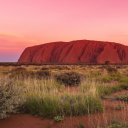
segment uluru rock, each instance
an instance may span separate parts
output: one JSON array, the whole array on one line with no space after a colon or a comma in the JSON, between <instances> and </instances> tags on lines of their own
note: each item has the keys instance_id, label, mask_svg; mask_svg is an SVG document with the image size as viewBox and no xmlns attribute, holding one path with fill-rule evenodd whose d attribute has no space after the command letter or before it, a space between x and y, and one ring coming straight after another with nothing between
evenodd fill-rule
<instances>
[{"instance_id":1,"label":"uluru rock","mask_svg":"<svg viewBox=\"0 0 128 128\"><path fill-rule=\"evenodd\" d=\"M38 63L47 62L68 63L105 63L105 61L110 61L110 63L124 63L128 62L128 46L116 43L99 41L83 40L76 40L78 41L64 42L56 42L44 44L26 48L19 59L18 62L34 62Z\"/></svg>"}]
</instances>

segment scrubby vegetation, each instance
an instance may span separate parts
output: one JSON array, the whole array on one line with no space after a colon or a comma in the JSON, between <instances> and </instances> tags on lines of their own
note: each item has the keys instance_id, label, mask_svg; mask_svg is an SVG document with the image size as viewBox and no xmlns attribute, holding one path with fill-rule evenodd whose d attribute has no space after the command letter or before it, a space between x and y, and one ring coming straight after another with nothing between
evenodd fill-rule
<instances>
[{"instance_id":1,"label":"scrubby vegetation","mask_svg":"<svg viewBox=\"0 0 128 128\"><path fill-rule=\"evenodd\" d=\"M126 95L117 96L116 98L117 100L128 101L128 94L124 94Z\"/></svg>"},{"instance_id":2,"label":"scrubby vegetation","mask_svg":"<svg viewBox=\"0 0 128 128\"><path fill-rule=\"evenodd\" d=\"M46 70L38 71L28 71L24 68L16 68L12 70L11 71L10 78L23 80L26 79L30 78L43 79L47 79L52 76L51 75L50 71Z\"/></svg>"},{"instance_id":3,"label":"scrubby vegetation","mask_svg":"<svg viewBox=\"0 0 128 128\"><path fill-rule=\"evenodd\" d=\"M47 79L51 77L51 75L50 71L46 70L42 70L44 71L38 71L34 74L36 74L36 78L39 79Z\"/></svg>"},{"instance_id":4,"label":"scrubby vegetation","mask_svg":"<svg viewBox=\"0 0 128 128\"><path fill-rule=\"evenodd\" d=\"M43 82L41 81L34 80L34 85L30 84L31 80L26 86L27 86L26 94L25 92L26 98L27 100L26 101L22 107L24 111L25 112L29 113L43 117L54 117L58 115L63 116L73 116L82 115L100 112L103 112L103 105L100 100L96 95L92 95L92 93L91 92L86 94L85 92L85 94L81 92L77 94L72 94L68 92L62 93L60 92L66 87L57 83L53 80L47 80Z\"/></svg>"},{"instance_id":5,"label":"scrubby vegetation","mask_svg":"<svg viewBox=\"0 0 128 128\"><path fill-rule=\"evenodd\" d=\"M81 81L81 74L74 72L65 72L67 73L62 73L55 76L55 79L60 83L65 85L66 86L72 86L79 85Z\"/></svg>"},{"instance_id":6,"label":"scrubby vegetation","mask_svg":"<svg viewBox=\"0 0 128 128\"><path fill-rule=\"evenodd\" d=\"M116 73L117 71L118 70L114 67L109 66L105 69L109 72L107 73Z\"/></svg>"},{"instance_id":7,"label":"scrubby vegetation","mask_svg":"<svg viewBox=\"0 0 128 128\"><path fill-rule=\"evenodd\" d=\"M119 82L119 86L123 89L128 89L128 77L124 77L120 79Z\"/></svg>"},{"instance_id":8,"label":"scrubby vegetation","mask_svg":"<svg viewBox=\"0 0 128 128\"><path fill-rule=\"evenodd\" d=\"M57 122L60 122L64 120L64 115L63 117L61 116L56 116L55 118L54 116L54 120Z\"/></svg>"},{"instance_id":9,"label":"scrubby vegetation","mask_svg":"<svg viewBox=\"0 0 128 128\"><path fill-rule=\"evenodd\" d=\"M85 124L84 126L81 122L78 124L78 128L85 128Z\"/></svg>"},{"instance_id":10,"label":"scrubby vegetation","mask_svg":"<svg viewBox=\"0 0 128 128\"><path fill-rule=\"evenodd\" d=\"M118 122L116 123L106 127L107 128L128 128L128 124L124 123L120 123Z\"/></svg>"},{"instance_id":11,"label":"scrubby vegetation","mask_svg":"<svg viewBox=\"0 0 128 128\"><path fill-rule=\"evenodd\" d=\"M5 77L7 78L3 77L1 77L0 80L0 119L6 118L7 117L9 113L16 113L17 111L19 106L21 106L24 102L24 98L22 94L21 96L21 94L23 90L22 88L24 88L19 86L18 88L15 84L15 81L10 80L6 80L9 78Z\"/></svg>"},{"instance_id":12,"label":"scrubby vegetation","mask_svg":"<svg viewBox=\"0 0 128 128\"><path fill-rule=\"evenodd\" d=\"M115 66L110 64L108 65L99 65L101 66L93 65L77 65L79 66L74 65L68 66L70 65L53 65L47 66L49 65L30 66L26 67L26 65L21 67L11 68L13 67L0 68L1 72L0 73L0 119L7 117L9 113L14 113L18 112L31 114L37 117L37 116L45 118L51 118L59 122L65 119L61 117L72 116L83 116L89 114L99 113L103 113L105 109L102 100L102 98L106 99L106 97L113 93L123 90L123 89L128 90L128 70L121 66ZM115 96L115 100L128 101L128 95L127 94L123 95ZM107 128L116 127L122 127L122 124L114 124L107 127ZM114 111L121 110L124 108L123 106L116 106ZM77 124L79 128L85 126L81 124Z\"/></svg>"}]
</instances>

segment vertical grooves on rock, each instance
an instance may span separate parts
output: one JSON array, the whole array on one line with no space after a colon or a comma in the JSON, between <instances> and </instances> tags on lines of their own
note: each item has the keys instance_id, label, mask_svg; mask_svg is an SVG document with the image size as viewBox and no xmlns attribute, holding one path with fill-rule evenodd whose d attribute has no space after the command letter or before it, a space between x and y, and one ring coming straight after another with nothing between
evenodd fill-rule
<instances>
[{"instance_id":1,"label":"vertical grooves on rock","mask_svg":"<svg viewBox=\"0 0 128 128\"><path fill-rule=\"evenodd\" d=\"M57 59L57 55L54 55L54 52L59 49L60 46L65 42L57 42L57 43L56 42L51 54L51 58L50 58L50 61L52 62L53 59L53 62L55 62L55 60ZM54 55L54 56L53 55Z\"/></svg>"},{"instance_id":2,"label":"vertical grooves on rock","mask_svg":"<svg viewBox=\"0 0 128 128\"><path fill-rule=\"evenodd\" d=\"M73 46L73 43L68 49L64 57L62 57L61 62L63 62L63 59L68 55L71 50Z\"/></svg>"},{"instance_id":3,"label":"vertical grooves on rock","mask_svg":"<svg viewBox=\"0 0 128 128\"><path fill-rule=\"evenodd\" d=\"M86 45L85 43L85 46L79 58L80 62L81 60L81 58L83 55L90 42L89 41Z\"/></svg>"}]
</instances>

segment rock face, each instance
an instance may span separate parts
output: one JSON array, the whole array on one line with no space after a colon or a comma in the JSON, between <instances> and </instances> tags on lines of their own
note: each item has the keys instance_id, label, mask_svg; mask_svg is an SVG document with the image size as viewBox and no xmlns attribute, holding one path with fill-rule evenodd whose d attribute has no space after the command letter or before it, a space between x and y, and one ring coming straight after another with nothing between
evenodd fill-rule
<instances>
[{"instance_id":1,"label":"rock face","mask_svg":"<svg viewBox=\"0 0 128 128\"><path fill-rule=\"evenodd\" d=\"M128 46L126 46L119 44L115 43L98 41L84 40L77 40L79 41L63 42L56 42L45 44L40 45L26 48L19 59L18 62L35 62L40 63L45 62L49 62L68 63L78 63L82 62L87 63L105 63L105 61L110 61L110 63L123 63L128 62Z\"/></svg>"}]
</instances>

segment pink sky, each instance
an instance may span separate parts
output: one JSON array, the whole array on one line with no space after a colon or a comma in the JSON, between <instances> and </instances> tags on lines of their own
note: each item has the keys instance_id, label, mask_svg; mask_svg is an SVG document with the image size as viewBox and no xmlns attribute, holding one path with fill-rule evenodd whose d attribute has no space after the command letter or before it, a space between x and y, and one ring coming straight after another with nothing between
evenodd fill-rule
<instances>
[{"instance_id":1,"label":"pink sky","mask_svg":"<svg viewBox=\"0 0 128 128\"><path fill-rule=\"evenodd\" d=\"M86 39L91 40L109 41L114 42L120 43L128 45L128 0L0 0L0 62L9 62L17 61L20 55L25 48L29 46L41 44L50 42L59 41L66 41Z\"/></svg>"}]
</instances>

